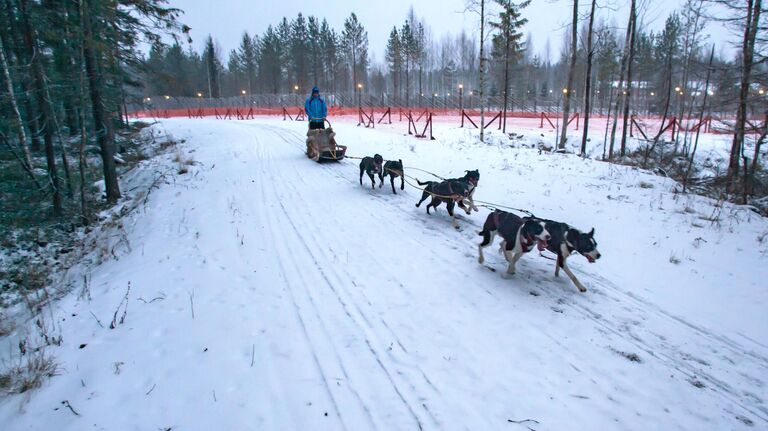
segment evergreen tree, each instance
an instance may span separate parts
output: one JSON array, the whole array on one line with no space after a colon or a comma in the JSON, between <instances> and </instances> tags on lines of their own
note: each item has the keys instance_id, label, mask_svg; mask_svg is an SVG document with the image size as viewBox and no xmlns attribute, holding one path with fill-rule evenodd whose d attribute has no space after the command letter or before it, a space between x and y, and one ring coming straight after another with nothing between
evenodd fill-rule
<instances>
[{"instance_id":1,"label":"evergreen tree","mask_svg":"<svg viewBox=\"0 0 768 431\"><path fill-rule=\"evenodd\" d=\"M310 16L307 22L308 44L309 56L310 62L309 69L309 79L310 85L319 85L324 74L323 66L321 44L322 46L322 38L320 25L316 17Z\"/></svg>"},{"instance_id":2,"label":"evergreen tree","mask_svg":"<svg viewBox=\"0 0 768 431\"><path fill-rule=\"evenodd\" d=\"M296 19L291 22L290 41L290 58L292 83L299 86L302 91L306 91L308 80L308 61L309 57L308 34L306 21L300 12Z\"/></svg>"},{"instance_id":3,"label":"evergreen tree","mask_svg":"<svg viewBox=\"0 0 768 431\"><path fill-rule=\"evenodd\" d=\"M208 82L208 97L216 98L220 97L220 81L219 81L221 69L217 56L217 52L211 35L210 34L206 40L204 55L204 60L206 65L206 69Z\"/></svg>"},{"instance_id":4,"label":"evergreen tree","mask_svg":"<svg viewBox=\"0 0 768 431\"><path fill-rule=\"evenodd\" d=\"M277 94L281 91L282 61L282 45L278 35L275 31L272 26L269 26L261 39L259 48L258 65L259 80L263 83L265 91L270 93Z\"/></svg>"},{"instance_id":5,"label":"evergreen tree","mask_svg":"<svg viewBox=\"0 0 768 431\"><path fill-rule=\"evenodd\" d=\"M357 86L365 83L368 64L368 35L356 16L353 12L344 22L344 29L342 33L342 40L343 48L350 65L353 86Z\"/></svg>"},{"instance_id":6,"label":"evergreen tree","mask_svg":"<svg viewBox=\"0 0 768 431\"><path fill-rule=\"evenodd\" d=\"M399 35L396 27L393 27L388 40L385 57L393 85L393 91L396 96L399 96L399 91L400 77L402 73L403 61L403 51Z\"/></svg>"},{"instance_id":7,"label":"evergreen tree","mask_svg":"<svg viewBox=\"0 0 768 431\"><path fill-rule=\"evenodd\" d=\"M255 90L255 83L257 71L258 53L257 49L258 41L256 37L252 38L244 31L240 45L236 53L238 60L237 65L242 72L244 76L248 94L253 94Z\"/></svg>"},{"instance_id":8,"label":"evergreen tree","mask_svg":"<svg viewBox=\"0 0 768 431\"><path fill-rule=\"evenodd\" d=\"M503 68L502 90L503 100L503 116L502 123L503 131L506 132L506 114L508 106L508 102L510 81L509 71L511 66L521 58L523 49L522 42L523 35L519 29L529 21L525 18L522 18L521 10L530 5L530 0L524 1L518 4L513 3L509 0L494 0L501 8L498 19L499 20L490 22L491 28L498 30L497 34L492 37L492 57L498 62L503 62Z\"/></svg>"}]
</instances>

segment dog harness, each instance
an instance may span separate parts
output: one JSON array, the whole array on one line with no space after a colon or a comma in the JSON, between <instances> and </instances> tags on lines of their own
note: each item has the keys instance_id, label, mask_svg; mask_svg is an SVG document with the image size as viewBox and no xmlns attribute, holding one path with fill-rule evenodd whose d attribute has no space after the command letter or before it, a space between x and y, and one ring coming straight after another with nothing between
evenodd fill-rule
<instances>
[{"instance_id":1,"label":"dog harness","mask_svg":"<svg viewBox=\"0 0 768 431\"><path fill-rule=\"evenodd\" d=\"M523 252L528 252L532 250L535 243L534 236L530 234L523 237L522 235L520 241Z\"/></svg>"}]
</instances>

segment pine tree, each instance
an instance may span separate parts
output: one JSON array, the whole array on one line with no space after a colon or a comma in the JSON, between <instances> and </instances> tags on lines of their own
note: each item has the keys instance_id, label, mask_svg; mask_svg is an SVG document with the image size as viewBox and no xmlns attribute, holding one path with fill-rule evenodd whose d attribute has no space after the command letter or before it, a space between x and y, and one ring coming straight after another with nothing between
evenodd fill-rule
<instances>
[{"instance_id":1,"label":"pine tree","mask_svg":"<svg viewBox=\"0 0 768 431\"><path fill-rule=\"evenodd\" d=\"M365 73L368 65L368 35L362 25L358 20L357 15L353 13L344 21L344 29L342 33L342 42L345 54L347 55L351 70L352 78L353 88L364 83L366 77Z\"/></svg>"},{"instance_id":2,"label":"pine tree","mask_svg":"<svg viewBox=\"0 0 768 431\"><path fill-rule=\"evenodd\" d=\"M220 81L219 81L221 69L217 56L217 52L211 35L210 34L206 40L204 55L204 59L206 66L208 85L208 97L216 98L220 97Z\"/></svg>"},{"instance_id":3,"label":"pine tree","mask_svg":"<svg viewBox=\"0 0 768 431\"><path fill-rule=\"evenodd\" d=\"M282 63L282 57L281 42L278 35L270 24L261 39L259 49L258 62L259 80L264 83L266 91L277 95L281 89Z\"/></svg>"},{"instance_id":4,"label":"pine tree","mask_svg":"<svg viewBox=\"0 0 768 431\"><path fill-rule=\"evenodd\" d=\"M393 27L388 40L385 57L389 70L393 85L393 91L396 96L399 96L400 75L402 74L403 52L399 34L396 27Z\"/></svg>"},{"instance_id":5,"label":"pine tree","mask_svg":"<svg viewBox=\"0 0 768 431\"><path fill-rule=\"evenodd\" d=\"M309 67L310 75L310 85L319 85L324 74L321 48L322 42L322 36L320 30L320 25L316 17L310 16L307 22L308 44L310 63Z\"/></svg>"},{"instance_id":6,"label":"pine tree","mask_svg":"<svg viewBox=\"0 0 768 431\"><path fill-rule=\"evenodd\" d=\"M308 66L307 61L309 56L308 35L306 21L300 12L296 19L291 22L290 41L290 47L291 71L292 81L294 85L298 85L302 90L306 90L308 79Z\"/></svg>"},{"instance_id":7,"label":"pine tree","mask_svg":"<svg viewBox=\"0 0 768 431\"><path fill-rule=\"evenodd\" d=\"M293 91L293 86L295 83L291 82L293 60L291 57L291 28L287 18L283 17L276 29L279 45L278 45L280 56L279 63L281 71L279 76L281 83L281 91Z\"/></svg>"},{"instance_id":8,"label":"pine tree","mask_svg":"<svg viewBox=\"0 0 768 431\"><path fill-rule=\"evenodd\" d=\"M322 86L329 88L331 92L336 92L337 74L339 66L339 38L335 31L331 29L326 20L324 18L320 26L320 48L324 74Z\"/></svg>"},{"instance_id":9,"label":"pine tree","mask_svg":"<svg viewBox=\"0 0 768 431\"><path fill-rule=\"evenodd\" d=\"M499 15L499 20L494 22L490 22L490 27L499 31L492 39L492 54L493 58L500 62L503 62L503 79L502 84L503 108L502 127L505 134L506 132L506 117L508 105L510 85L510 78L509 73L511 65L519 60L522 56L523 47L522 42L523 34L518 30L529 21L525 18L522 18L521 10L530 5L530 0L524 1L518 4L513 3L509 0L494 0L502 9Z\"/></svg>"},{"instance_id":10,"label":"pine tree","mask_svg":"<svg viewBox=\"0 0 768 431\"><path fill-rule=\"evenodd\" d=\"M237 51L238 65L244 76L248 94L253 94L255 90L256 69L258 60L257 55L257 42L249 36L247 32L244 32L241 41L240 45Z\"/></svg>"},{"instance_id":11,"label":"pine tree","mask_svg":"<svg viewBox=\"0 0 768 431\"><path fill-rule=\"evenodd\" d=\"M405 86L404 90L405 94L405 106L410 108L411 82L410 77L413 64L414 53L416 50L415 46L416 44L412 29L408 21L406 20L400 32L400 43L402 55L405 65L404 69L405 81Z\"/></svg>"}]
</instances>

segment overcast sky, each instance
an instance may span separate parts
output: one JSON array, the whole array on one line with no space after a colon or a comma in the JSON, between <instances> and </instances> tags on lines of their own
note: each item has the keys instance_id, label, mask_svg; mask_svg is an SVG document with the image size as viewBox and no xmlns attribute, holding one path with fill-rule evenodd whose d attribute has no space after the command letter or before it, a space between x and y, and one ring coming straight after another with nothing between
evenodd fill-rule
<instances>
[{"instance_id":1,"label":"overcast sky","mask_svg":"<svg viewBox=\"0 0 768 431\"><path fill-rule=\"evenodd\" d=\"M190 26L194 49L201 51L206 36L211 33L225 53L222 57L226 60L226 54L238 46L243 31L253 34L262 34L269 24L275 25L283 16L292 19L300 12L307 16L311 15L327 19L332 27L340 31L345 19L354 11L368 32L370 52L377 62L382 60L388 35L394 25L400 26L412 4L417 16L425 17L435 39L439 40L445 33L457 33L463 28L478 35L478 15L464 11L467 0L382 0L378 1L332 0L299 1L207 0L169 0L169 5L184 10L181 21ZM543 54L546 40L550 39L552 61L558 57L562 39L562 33L569 22L573 3L569 0L533 0L523 13L529 20L522 32L532 34L534 53ZM684 0L638 0L643 6L639 12L645 28L656 30L661 29L668 14L683 4ZM606 6L600 13L607 18L608 23L619 27L626 24L629 1L613 0L599 0L598 5ZM739 40L717 23L710 23L704 31L711 35L709 42L719 45L718 52L730 52L728 41ZM590 2L587 0L581 0L580 10L587 14Z\"/></svg>"}]
</instances>

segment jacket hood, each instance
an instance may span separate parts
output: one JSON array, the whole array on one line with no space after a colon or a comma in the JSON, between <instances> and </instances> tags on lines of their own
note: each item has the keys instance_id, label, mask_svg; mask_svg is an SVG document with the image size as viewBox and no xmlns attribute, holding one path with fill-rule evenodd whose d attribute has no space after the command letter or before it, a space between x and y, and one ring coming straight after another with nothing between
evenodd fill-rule
<instances>
[{"instance_id":1,"label":"jacket hood","mask_svg":"<svg viewBox=\"0 0 768 431\"><path fill-rule=\"evenodd\" d=\"M312 89L312 94L317 93L318 93L319 96L319 88L316 86L315 85Z\"/></svg>"}]
</instances>

